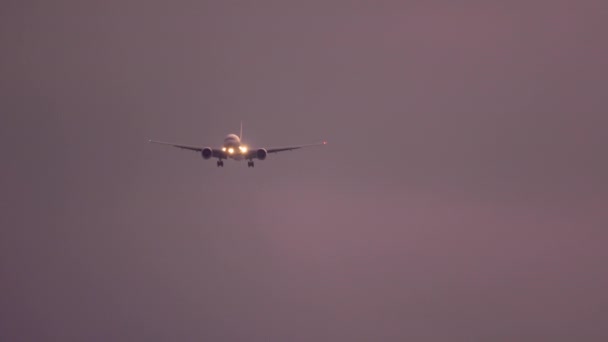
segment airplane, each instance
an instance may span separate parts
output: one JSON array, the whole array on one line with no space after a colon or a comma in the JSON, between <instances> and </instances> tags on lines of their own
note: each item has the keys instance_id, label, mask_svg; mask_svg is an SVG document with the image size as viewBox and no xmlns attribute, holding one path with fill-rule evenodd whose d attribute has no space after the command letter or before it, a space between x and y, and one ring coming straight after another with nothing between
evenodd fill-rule
<instances>
[{"instance_id":1,"label":"airplane","mask_svg":"<svg viewBox=\"0 0 608 342\"><path fill-rule=\"evenodd\" d=\"M218 158L217 167L223 167L225 159L232 159L237 161L248 160L248 167L255 167L253 159L265 160L268 154L294 150L312 146L327 145L326 141L311 144L290 146L281 147L263 148L252 149L243 143L243 127L241 122L240 135L232 134L227 134L220 148L216 148L179 144L149 139L149 143L153 143L167 145L200 153L203 159Z\"/></svg>"}]
</instances>

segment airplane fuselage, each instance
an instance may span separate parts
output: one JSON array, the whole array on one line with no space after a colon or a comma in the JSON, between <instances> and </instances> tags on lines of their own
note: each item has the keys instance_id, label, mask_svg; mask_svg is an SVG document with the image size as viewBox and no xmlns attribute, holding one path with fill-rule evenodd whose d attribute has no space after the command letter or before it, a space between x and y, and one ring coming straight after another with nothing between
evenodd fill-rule
<instances>
[{"instance_id":1,"label":"airplane fuselage","mask_svg":"<svg viewBox=\"0 0 608 342\"><path fill-rule=\"evenodd\" d=\"M227 153L226 154L227 159L241 160L246 159L244 155L248 152L248 148L244 144L243 145L239 136L235 134L228 134L224 139L222 147L222 151Z\"/></svg>"},{"instance_id":2,"label":"airplane fuselage","mask_svg":"<svg viewBox=\"0 0 608 342\"><path fill-rule=\"evenodd\" d=\"M235 134L228 134L224 139L223 147L229 148L227 147L238 148L241 144L241 142L239 136Z\"/></svg>"}]
</instances>

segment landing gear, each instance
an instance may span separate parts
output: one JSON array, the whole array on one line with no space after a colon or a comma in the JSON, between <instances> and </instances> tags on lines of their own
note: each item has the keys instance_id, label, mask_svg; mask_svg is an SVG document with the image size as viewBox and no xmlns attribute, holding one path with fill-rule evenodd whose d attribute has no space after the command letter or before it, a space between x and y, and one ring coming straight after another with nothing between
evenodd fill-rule
<instances>
[{"instance_id":1,"label":"landing gear","mask_svg":"<svg viewBox=\"0 0 608 342\"><path fill-rule=\"evenodd\" d=\"M222 160L218 160L217 163L217 167L223 167L224 165Z\"/></svg>"},{"instance_id":2,"label":"landing gear","mask_svg":"<svg viewBox=\"0 0 608 342\"><path fill-rule=\"evenodd\" d=\"M252 167L253 169L254 165L254 162L252 161L248 161L248 167Z\"/></svg>"}]
</instances>

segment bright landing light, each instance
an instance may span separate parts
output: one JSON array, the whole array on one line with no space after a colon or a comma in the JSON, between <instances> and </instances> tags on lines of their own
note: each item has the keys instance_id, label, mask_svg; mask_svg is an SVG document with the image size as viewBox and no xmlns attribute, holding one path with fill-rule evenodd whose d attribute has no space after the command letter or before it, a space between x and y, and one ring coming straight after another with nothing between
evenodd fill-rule
<instances>
[{"instance_id":1,"label":"bright landing light","mask_svg":"<svg viewBox=\"0 0 608 342\"><path fill-rule=\"evenodd\" d=\"M229 148L228 151L228 153L232 154L233 152L234 154L234 149L233 148Z\"/></svg>"},{"instance_id":2,"label":"bright landing light","mask_svg":"<svg viewBox=\"0 0 608 342\"><path fill-rule=\"evenodd\" d=\"M226 148L224 146L222 149L223 152L226 152Z\"/></svg>"},{"instance_id":3,"label":"bright landing light","mask_svg":"<svg viewBox=\"0 0 608 342\"><path fill-rule=\"evenodd\" d=\"M239 146L239 148L242 153L246 153L248 149L247 148L246 146Z\"/></svg>"}]
</instances>

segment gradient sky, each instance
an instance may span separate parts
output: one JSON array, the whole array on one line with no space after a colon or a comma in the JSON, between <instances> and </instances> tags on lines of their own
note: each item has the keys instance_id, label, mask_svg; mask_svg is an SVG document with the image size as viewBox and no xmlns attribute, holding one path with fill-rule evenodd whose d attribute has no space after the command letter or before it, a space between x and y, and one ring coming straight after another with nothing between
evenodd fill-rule
<instances>
[{"instance_id":1,"label":"gradient sky","mask_svg":"<svg viewBox=\"0 0 608 342\"><path fill-rule=\"evenodd\" d=\"M0 184L0 341L604 341L608 339L608 185L607 176L608 4L604 1L221 1L6 1L0 3L0 149L2 161ZM227 162L223 170L194 153L146 143L150 138L216 147L226 133L238 131L239 120L245 120L245 140L260 147L329 140L328 146L274 155L249 170L245 163Z\"/></svg>"}]
</instances>

